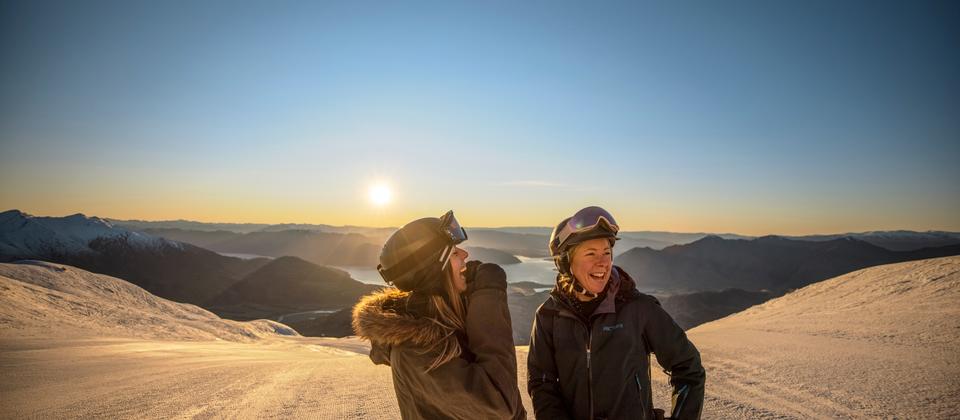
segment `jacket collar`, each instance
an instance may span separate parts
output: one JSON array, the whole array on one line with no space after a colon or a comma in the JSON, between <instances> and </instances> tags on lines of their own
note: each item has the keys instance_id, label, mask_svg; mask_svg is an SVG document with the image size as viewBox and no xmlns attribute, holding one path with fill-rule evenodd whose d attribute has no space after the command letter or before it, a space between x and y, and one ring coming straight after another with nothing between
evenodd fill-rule
<instances>
[{"instance_id":1,"label":"jacket collar","mask_svg":"<svg viewBox=\"0 0 960 420\"><path fill-rule=\"evenodd\" d=\"M630 301L639 296L635 281L630 277L628 273L618 266L614 266L611 274L610 283L606 295L603 300L594 312L594 314L615 313L619 304ZM556 309L564 312L568 312L568 315L576 318L570 305L565 302L566 298L562 293L557 283L549 295ZM559 282L559 274L557 279Z\"/></svg>"}]
</instances>

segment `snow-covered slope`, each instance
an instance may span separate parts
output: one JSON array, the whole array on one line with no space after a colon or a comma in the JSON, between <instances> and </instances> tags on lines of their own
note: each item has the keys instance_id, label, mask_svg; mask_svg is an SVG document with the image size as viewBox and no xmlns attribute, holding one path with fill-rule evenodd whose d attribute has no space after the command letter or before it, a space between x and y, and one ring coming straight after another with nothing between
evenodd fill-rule
<instances>
[{"instance_id":1,"label":"snow-covered slope","mask_svg":"<svg viewBox=\"0 0 960 420\"><path fill-rule=\"evenodd\" d=\"M38 261L24 261L14 264L0 264L0 337L44 337L49 338L80 337L114 337L171 340L204 340L251 341L279 335L296 336L296 332L285 325L267 320L240 322L222 319L207 311L194 305L172 302L153 295L141 288L121 279L88 272L74 267Z\"/></svg>"},{"instance_id":2,"label":"snow-covered slope","mask_svg":"<svg viewBox=\"0 0 960 420\"><path fill-rule=\"evenodd\" d=\"M688 335L701 351L708 379L704 418L960 418L960 288L960 257L955 256L872 267L820 282L722 319L705 324L688 331Z\"/></svg>"},{"instance_id":3,"label":"snow-covered slope","mask_svg":"<svg viewBox=\"0 0 960 420\"><path fill-rule=\"evenodd\" d=\"M768 331L871 341L918 347L960 343L960 257L946 257L875 267L861 270L815 284L696 329L702 331L731 326Z\"/></svg>"},{"instance_id":4,"label":"snow-covered slope","mask_svg":"<svg viewBox=\"0 0 960 420\"><path fill-rule=\"evenodd\" d=\"M0 213L0 256L7 257L55 256L95 252L90 246L91 242L98 239L120 240L140 249L159 250L168 247L181 248L180 243L114 226L107 221L97 217L90 217L80 214L63 217L37 217L13 209Z\"/></svg>"},{"instance_id":5,"label":"snow-covered slope","mask_svg":"<svg viewBox=\"0 0 960 420\"><path fill-rule=\"evenodd\" d=\"M41 262L25 262L0 265L0 379L0 419L76 419L207 418L253 419L260 418L308 419L327 418L399 419L399 412L388 367L374 365L366 354L370 347L360 340L301 337L282 324L270 321L235 322L221 319L193 305L180 304L161 299L125 281L63 265Z\"/></svg>"}]
</instances>

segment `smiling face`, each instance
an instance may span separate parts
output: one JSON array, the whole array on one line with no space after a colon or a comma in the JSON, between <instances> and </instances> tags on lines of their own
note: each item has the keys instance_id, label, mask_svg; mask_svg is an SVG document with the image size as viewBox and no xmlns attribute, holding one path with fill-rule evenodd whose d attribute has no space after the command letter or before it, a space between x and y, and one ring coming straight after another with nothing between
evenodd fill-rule
<instances>
[{"instance_id":1,"label":"smiling face","mask_svg":"<svg viewBox=\"0 0 960 420\"><path fill-rule=\"evenodd\" d=\"M610 277L612 269L612 248L609 240L605 238L599 238L586 241L574 247L571 257L570 270L577 282L587 290L593 293L598 293L602 292Z\"/></svg>"},{"instance_id":2,"label":"smiling face","mask_svg":"<svg viewBox=\"0 0 960 420\"><path fill-rule=\"evenodd\" d=\"M470 256L468 252L458 247L454 247L454 250L450 257L449 263L452 271L454 289L460 292L466 291L466 279L464 273L466 269L466 259Z\"/></svg>"}]
</instances>

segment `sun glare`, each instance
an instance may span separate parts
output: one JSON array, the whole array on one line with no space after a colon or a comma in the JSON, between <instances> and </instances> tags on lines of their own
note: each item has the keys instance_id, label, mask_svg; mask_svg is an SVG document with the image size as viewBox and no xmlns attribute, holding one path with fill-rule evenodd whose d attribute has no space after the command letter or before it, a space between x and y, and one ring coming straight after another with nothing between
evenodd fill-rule
<instances>
[{"instance_id":1,"label":"sun glare","mask_svg":"<svg viewBox=\"0 0 960 420\"><path fill-rule=\"evenodd\" d=\"M392 194L388 186L384 184L377 184L370 187L369 193L369 197L372 203L379 206L382 206L388 203L391 199Z\"/></svg>"}]
</instances>

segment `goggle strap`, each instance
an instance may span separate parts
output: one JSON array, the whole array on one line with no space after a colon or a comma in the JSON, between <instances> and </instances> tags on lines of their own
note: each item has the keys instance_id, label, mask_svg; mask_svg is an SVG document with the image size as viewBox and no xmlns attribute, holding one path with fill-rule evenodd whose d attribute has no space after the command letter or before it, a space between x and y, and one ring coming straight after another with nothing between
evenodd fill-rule
<instances>
[{"instance_id":1,"label":"goggle strap","mask_svg":"<svg viewBox=\"0 0 960 420\"><path fill-rule=\"evenodd\" d=\"M441 253L440 256L439 262L442 262L441 270L444 270L450 260L450 255L451 257L454 245L447 245Z\"/></svg>"}]
</instances>

